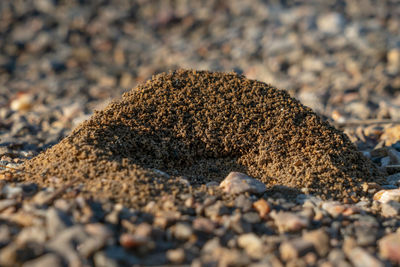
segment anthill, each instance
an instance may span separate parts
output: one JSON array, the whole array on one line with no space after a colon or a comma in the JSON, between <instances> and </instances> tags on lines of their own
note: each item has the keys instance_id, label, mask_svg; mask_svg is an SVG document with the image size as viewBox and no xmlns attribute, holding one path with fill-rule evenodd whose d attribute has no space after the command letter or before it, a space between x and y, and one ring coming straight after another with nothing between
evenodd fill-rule
<instances>
[{"instance_id":1,"label":"anthill","mask_svg":"<svg viewBox=\"0 0 400 267\"><path fill-rule=\"evenodd\" d=\"M324 121L309 108L304 106L285 92L262 82L247 79L243 76L233 73L186 70L180 70L156 75L152 79L123 95L122 99L113 102L76 128L71 134L56 145L26 163L23 170L37 175L24 175L22 179L48 185L53 177L82 184L90 194L114 198L118 201L140 205L155 197L166 194L176 195L188 188L175 177L186 176L194 186L210 181L220 181L231 171L241 171L264 182L270 187L281 185L297 188L308 188L309 192L323 196L341 199L352 194L361 194L361 183L370 181L381 182L381 176L372 162L361 155L344 134Z\"/></svg>"}]
</instances>

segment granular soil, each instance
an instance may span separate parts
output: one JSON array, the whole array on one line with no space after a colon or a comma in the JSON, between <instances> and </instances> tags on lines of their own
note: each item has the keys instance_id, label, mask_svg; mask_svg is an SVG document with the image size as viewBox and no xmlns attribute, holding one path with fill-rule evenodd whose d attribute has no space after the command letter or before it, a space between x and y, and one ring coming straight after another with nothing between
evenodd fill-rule
<instances>
[{"instance_id":1,"label":"granular soil","mask_svg":"<svg viewBox=\"0 0 400 267\"><path fill-rule=\"evenodd\" d=\"M383 183L381 175L371 161L358 152L347 136L324 121L309 108L289 96L287 92L272 87L262 82L251 80L235 73L231 73L185 70L179 70L168 73L162 73L124 94L122 98L111 103L102 111L98 111L58 144L25 163L21 179L37 182L42 185L51 185L54 176L64 182L80 183L84 192L97 197L106 197L136 207L145 205L149 200L168 195L180 194L193 190L183 182L182 176L187 178L193 187L212 181L220 182L230 171L240 171L261 180L271 188L280 185L301 189L307 187L309 192L327 198L341 199L351 196L363 195L361 184L365 182Z\"/></svg>"}]
</instances>

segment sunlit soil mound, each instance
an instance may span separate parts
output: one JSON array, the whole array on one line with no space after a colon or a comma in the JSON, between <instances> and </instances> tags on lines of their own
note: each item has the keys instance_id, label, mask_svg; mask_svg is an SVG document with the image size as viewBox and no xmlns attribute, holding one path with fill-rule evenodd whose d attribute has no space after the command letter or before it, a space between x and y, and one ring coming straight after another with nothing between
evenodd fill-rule
<instances>
[{"instance_id":1,"label":"sunlit soil mound","mask_svg":"<svg viewBox=\"0 0 400 267\"><path fill-rule=\"evenodd\" d=\"M189 189L176 177L185 176L194 186L212 181L220 182L230 171L241 171L264 182L267 186L282 185L295 188L308 188L309 192L328 198L342 199L351 195L362 195L362 182L381 182L381 176L372 162L361 155L342 132L334 128L285 92L262 82L251 80L234 73L185 70L178 71L156 75L152 79L123 95L122 99L113 102L76 128L72 133L58 144L29 161L23 166L26 173L21 179L48 185L53 177L82 184L85 191L135 205L145 204L149 199L167 194L176 195ZM169 175L164 175L159 170Z\"/></svg>"}]
</instances>

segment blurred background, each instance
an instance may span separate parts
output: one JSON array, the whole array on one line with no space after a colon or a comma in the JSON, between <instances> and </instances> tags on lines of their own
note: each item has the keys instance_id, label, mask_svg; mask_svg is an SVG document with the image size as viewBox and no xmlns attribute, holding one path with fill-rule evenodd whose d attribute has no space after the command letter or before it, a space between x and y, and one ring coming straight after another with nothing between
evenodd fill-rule
<instances>
[{"instance_id":1,"label":"blurred background","mask_svg":"<svg viewBox=\"0 0 400 267\"><path fill-rule=\"evenodd\" d=\"M41 149L54 143L64 136L77 124L90 116L94 109L100 109L113 98L134 87L157 73L179 68L187 68L224 71L234 71L289 91L291 95L333 121L344 123L349 120L362 120L373 119L398 121L400 116L400 5L398 0L328 0L324 1L200 0L139 0L135 1L121 0L88 1L82 0L1 0L0 5L0 138L4 144L21 144L27 151Z\"/></svg>"}]
</instances>

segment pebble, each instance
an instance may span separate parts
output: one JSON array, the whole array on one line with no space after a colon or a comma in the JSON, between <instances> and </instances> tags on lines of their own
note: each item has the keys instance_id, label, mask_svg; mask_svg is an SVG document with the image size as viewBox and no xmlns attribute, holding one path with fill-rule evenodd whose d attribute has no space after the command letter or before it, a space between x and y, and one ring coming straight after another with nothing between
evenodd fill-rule
<instances>
[{"instance_id":1,"label":"pebble","mask_svg":"<svg viewBox=\"0 0 400 267\"><path fill-rule=\"evenodd\" d=\"M128 252L124 249L121 247L115 246L111 245L113 246L109 246L104 250L98 252L94 255L93 260L96 267L109 267L128 266L137 265L141 262L140 261L137 257Z\"/></svg>"},{"instance_id":2,"label":"pebble","mask_svg":"<svg viewBox=\"0 0 400 267\"><path fill-rule=\"evenodd\" d=\"M215 227L215 223L212 221L206 218L200 217L198 217L194 219L192 223L194 229L199 230L197 231L202 231L206 233L211 233L214 231Z\"/></svg>"},{"instance_id":3,"label":"pebble","mask_svg":"<svg viewBox=\"0 0 400 267\"><path fill-rule=\"evenodd\" d=\"M173 231L173 233L176 238L180 240L187 240L193 235L193 231L190 225L182 223L178 223L174 226Z\"/></svg>"},{"instance_id":4,"label":"pebble","mask_svg":"<svg viewBox=\"0 0 400 267\"><path fill-rule=\"evenodd\" d=\"M125 233L120 236L120 240L119 241L122 246L127 249L140 248L138 247L152 246L152 241L148 238L144 236L139 235L135 235L127 233Z\"/></svg>"},{"instance_id":5,"label":"pebble","mask_svg":"<svg viewBox=\"0 0 400 267\"><path fill-rule=\"evenodd\" d=\"M328 253L330 250L330 239L327 233L322 229L306 232L303 232L302 236L304 240L309 242L312 243L315 249L321 257L325 257Z\"/></svg>"},{"instance_id":6,"label":"pebble","mask_svg":"<svg viewBox=\"0 0 400 267\"><path fill-rule=\"evenodd\" d=\"M205 215L213 220L217 219L216 218L225 214L229 214L229 212L228 208L224 205L222 201L217 201L216 203L212 205L205 208L204 211Z\"/></svg>"},{"instance_id":7,"label":"pebble","mask_svg":"<svg viewBox=\"0 0 400 267\"><path fill-rule=\"evenodd\" d=\"M274 220L275 224L278 228L280 232L288 232L286 231L293 232L300 231L300 230L309 226L309 221L305 218L294 213L279 211L281 212L275 212L271 213L271 216Z\"/></svg>"},{"instance_id":8,"label":"pebble","mask_svg":"<svg viewBox=\"0 0 400 267\"><path fill-rule=\"evenodd\" d=\"M240 194L246 192L257 194L261 194L265 192L266 190L266 185L261 182L242 173L238 172L232 172L228 174L228 175L220 184L220 188L225 192L229 194Z\"/></svg>"},{"instance_id":9,"label":"pebble","mask_svg":"<svg viewBox=\"0 0 400 267\"><path fill-rule=\"evenodd\" d=\"M69 216L60 210L58 210L54 208L50 208L47 212L46 215L47 233L50 239L66 229L68 227L73 225L73 224Z\"/></svg>"},{"instance_id":10,"label":"pebble","mask_svg":"<svg viewBox=\"0 0 400 267\"><path fill-rule=\"evenodd\" d=\"M242 195L238 195L235 200L235 206L242 209L243 212L247 212L251 210L253 204L250 199L245 196L246 195L240 194Z\"/></svg>"},{"instance_id":11,"label":"pebble","mask_svg":"<svg viewBox=\"0 0 400 267\"><path fill-rule=\"evenodd\" d=\"M102 239L108 239L112 238L114 233L113 232L110 228L103 224L99 223L90 223L85 225L85 231L91 235L96 237L100 237Z\"/></svg>"},{"instance_id":12,"label":"pebble","mask_svg":"<svg viewBox=\"0 0 400 267\"><path fill-rule=\"evenodd\" d=\"M47 266L56 267L60 267L64 266L62 259L60 257L53 253L49 253L32 260L28 261L23 264L22 267L42 267Z\"/></svg>"},{"instance_id":13,"label":"pebble","mask_svg":"<svg viewBox=\"0 0 400 267\"><path fill-rule=\"evenodd\" d=\"M373 197L373 199L380 202L381 203L386 203L390 201L400 202L400 189L393 189L391 190L382 190L376 193Z\"/></svg>"},{"instance_id":14,"label":"pebble","mask_svg":"<svg viewBox=\"0 0 400 267\"><path fill-rule=\"evenodd\" d=\"M360 247L355 247L357 248L352 249L348 255L349 258L353 265L357 267L381 267L385 266L383 263L373 256L366 250Z\"/></svg>"},{"instance_id":15,"label":"pebble","mask_svg":"<svg viewBox=\"0 0 400 267\"><path fill-rule=\"evenodd\" d=\"M7 245L11 240L11 232L8 226L6 225L2 224L4 225L0 225L0 247L3 247Z\"/></svg>"},{"instance_id":16,"label":"pebble","mask_svg":"<svg viewBox=\"0 0 400 267\"><path fill-rule=\"evenodd\" d=\"M31 226L33 227L26 227L21 230L17 236L14 242L20 246L22 246L30 242L36 243L39 244L43 244L47 239L47 235L45 229L42 228L44 227L35 226Z\"/></svg>"},{"instance_id":17,"label":"pebble","mask_svg":"<svg viewBox=\"0 0 400 267\"><path fill-rule=\"evenodd\" d=\"M397 233L391 233L386 235L378 241L379 252L382 257L391 261L396 264L400 264L400 233L398 230Z\"/></svg>"},{"instance_id":18,"label":"pebble","mask_svg":"<svg viewBox=\"0 0 400 267\"><path fill-rule=\"evenodd\" d=\"M7 185L2 188L2 194L6 195L6 197L10 199L14 198L14 199L22 195L23 191L22 187L18 187L10 186Z\"/></svg>"},{"instance_id":19,"label":"pebble","mask_svg":"<svg viewBox=\"0 0 400 267\"><path fill-rule=\"evenodd\" d=\"M145 1L133 8L127 1L106 1L101 5L84 1L66 1L61 6L50 0L24 1L11 1L0 8L0 25L6 41L0 43L0 164L13 167L53 145L111 99L155 74L176 67L176 63L196 69L234 69L250 78L264 81L283 88L340 125L363 119L381 120L391 122L400 118L399 88L399 23L396 2L386 1L376 6L373 1L365 0L362 5L346 2L293 3L289 1L230 1L217 6L208 0L203 3L184 1L175 7L166 2L160 10ZM238 186L223 197L216 196L217 180L206 185L213 196L193 190L183 203L166 202L162 207L180 210L152 215L159 208L157 203L149 205L149 210L122 210L104 199L97 203L100 208L76 204L74 190L66 190L64 199L53 190L12 183L15 176L8 172L0 174L0 266L135 266L158 265L227 266L379 266L400 265L398 198L399 176L400 125L384 124L357 127L357 133L352 133L352 125L344 128L355 145L388 173L387 184L378 189L367 186L366 193L382 189L374 201L368 197L365 204L356 206L321 200L309 195L299 194L295 201L282 199L265 193L262 185L249 190L253 182ZM280 257L280 246L296 241L312 243L311 252L299 252L294 244L288 244L288 261ZM124 248L120 242L125 234L144 239L149 242L141 247ZM291 214L287 222L276 218L281 211ZM259 247L261 242L263 255L253 252L252 246ZM189 186L189 180L179 179L183 186ZM53 179L55 184L62 182L61 177Z\"/></svg>"},{"instance_id":20,"label":"pebble","mask_svg":"<svg viewBox=\"0 0 400 267\"><path fill-rule=\"evenodd\" d=\"M182 248L178 248L178 249L169 250L166 252L167 258L171 263L176 264L182 264L185 260L185 252Z\"/></svg>"},{"instance_id":21,"label":"pebble","mask_svg":"<svg viewBox=\"0 0 400 267\"><path fill-rule=\"evenodd\" d=\"M81 243L78 248L79 252L84 258L88 258L90 257L96 252L100 250L105 246L106 242L106 240L101 237L90 237Z\"/></svg>"},{"instance_id":22,"label":"pebble","mask_svg":"<svg viewBox=\"0 0 400 267\"><path fill-rule=\"evenodd\" d=\"M383 217L395 217L400 215L400 202L388 201L390 202L383 203L381 206L381 213Z\"/></svg>"},{"instance_id":23,"label":"pebble","mask_svg":"<svg viewBox=\"0 0 400 267\"><path fill-rule=\"evenodd\" d=\"M353 205L342 204L338 202L328 201L329 202L324 202L322 205L322 209L323 209L328 212L331 216L335 218L341 215L347 216L359 212L359 210L357 206Z\"/></svg>"},{"instance_id":24,"label":"pebble","mask_svg":"<svg viewBox=\"0 0 400 267\"><path fill-rule=\"evenodd\" d=\"M253 233L246 233L248 234L243 234L238 237L238 245L243 248L250 257L254 259L261 259L264 255L263 247L263 243L259 237Z\"/></svg>"},{"instance_id":25,"label":"pebble","mask_svg":"<svg viewBox=\"0 0 400 267\"><path fill-rule=\"evenodd\" d=\"M301 238L297 238L292 240L286 241L281 244L279 248L280 254L282 259L286 261L297 259L305 255L306 253L311 252L314 250L313 244L312 243Z\"/></svg>"},{"instance_id":26,"label":"pebble","mask_svg":"<svg viewBox=\"0 0 400 267\"><path fill-rule=\"evenodd\" d=\"M341 14L332 12L332 13L323 14L319 15L319 16L317 20L317 25L319 30L325 33L333 34L337 34L342 31L344 23L344 19L342 15Z\"/></svg>"},{"instance_id":27,"label":"pebble","mask_svg":"<svg viewBox=\"0 0 400 267\"><path fill-rule=\"evenodd\" d=\"M256 210L261 218L265 219L267 215L268 215L271 210L271 208L269 204L266 200L262 199L256 200L253 204L254 209Z\"/></svg>"},{"instance_id":28,"label":"pebble","mask_svg":"<svg viewBox=\"0 0 400 267\"><path fill-rule=\"evenodd\" d=\"M400 173L395 173L397 174L390 175L386 177L386 179L388 183L388 184L396 186L398 186L399 188L400 184Z\"/></svg>"},{"instance_id":29,"label":"pebble","mask_svg":"<svg viewBox=\"0 0 400 267\"><path fill-rule=\"evenodd\" d=\"M84 230L83 226L79 225L75 225L66 229L59 233L51 239L49 241L46 245L46 247L49 251L53 251L63 256L69 265L74 265L84 261L82 257L79 254L74 248L78 246L84 242L88 237L88 236Z\"/></svg>"},{"instance_id":30,"label":"pebble","mask_svg":"<svg viewBox=\"0 0 400 267\"><path fill-rule=\"evenodd\" d=\"M18 202L14 199L3 199L5 200L0 200L0 212L10 207L12 207L18 204Z\"/></svg>"},{"instance_id":31,"label":"pebble","mask_svg":"<svg viewBox=\"0 0 400 267\"><path fill-rule=\"evenodd\" d=\"M15 99L11 101L10 106L11 110L18 111L28 111L32 108L34 95L33 95L29 93L24 93L20 92L22 93L18 93Z\"/></svg>"}]
</instances>

